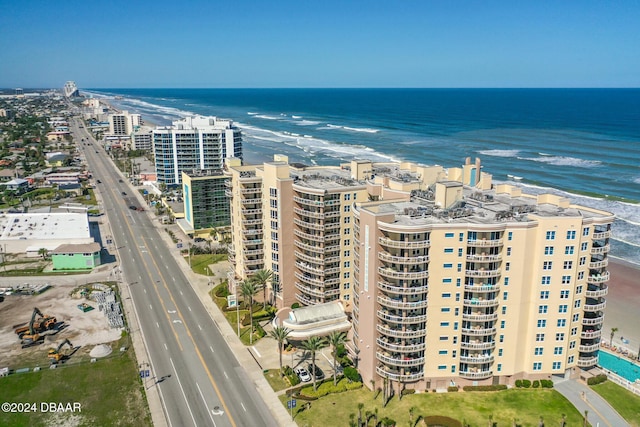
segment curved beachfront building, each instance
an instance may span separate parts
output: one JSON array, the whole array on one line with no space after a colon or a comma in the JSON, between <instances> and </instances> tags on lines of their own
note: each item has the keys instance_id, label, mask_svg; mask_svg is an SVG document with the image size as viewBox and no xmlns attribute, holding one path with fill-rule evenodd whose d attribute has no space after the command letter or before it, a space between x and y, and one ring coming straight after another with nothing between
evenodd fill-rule
<instances>
[{"instance_id":1,"label":"curved beachfront building","mask_svg":"<svg viewBox=\"0 0 640 427\"><path fill-rule=\"evenodd\" d=\"M547 378L576 369L596 366L608 283L607 259L613 214L570 204L567 199L551 194L526 195L519 186L492 183L492 176L482 171L479 159L455 169L406 163L380 164L358 160L335 167L307 167L289 164L284 156L257 167L228 163L233 239L230 258L234 269L229 275L231 287L263 268L274 272L274 283L268 297L282 308L297 303L307 307L340 300L353 324L348 346L366 383L379 387L388 379L399 387L430 389L469 384L512 384L519 378Z\"/></svg>"}]
</instances>

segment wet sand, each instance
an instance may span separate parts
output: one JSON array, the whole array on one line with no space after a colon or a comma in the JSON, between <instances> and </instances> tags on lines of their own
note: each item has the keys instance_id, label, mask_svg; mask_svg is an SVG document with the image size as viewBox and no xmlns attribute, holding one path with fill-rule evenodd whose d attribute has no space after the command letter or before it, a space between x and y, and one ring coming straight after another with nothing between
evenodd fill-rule
<instances>
[{"instance_id":1,"label":"wet sand","mask_svg":"<svg viewBox=\"0 0 640 427\"><path fill-rule=\"evenodd\" d=\"M602 340L609 345L611 329L618 328L613 340L614 346L627 348L633 355L637 355L640 347L640 267L611 258L609 258L610 262L608 267L611 277L606 298L607 306L605 312ZM628 341L628 345L621 342L623 338Z\"/></svg>"}]
</instances>

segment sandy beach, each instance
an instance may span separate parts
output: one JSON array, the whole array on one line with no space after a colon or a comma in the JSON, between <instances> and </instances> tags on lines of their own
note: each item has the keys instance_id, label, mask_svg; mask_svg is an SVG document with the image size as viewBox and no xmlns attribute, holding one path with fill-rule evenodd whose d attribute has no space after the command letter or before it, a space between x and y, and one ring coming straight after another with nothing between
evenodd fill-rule
<instances>
[{"instance_id":1,"label":"sandy beach","mask_svg":"<svg viewBox=\"0 0 640 427\"><path fill-rule=\"evenodd\" d=\"M627 263L609 257L610 262L608 268L611 275L608 294L606 298L607 305L605 313L602 340L609 344L611 328L618 328L613 341L614 346L627 348L632 354L637 355L640 347L640 267ZM622 338L629 341L626 345L622 343Z\"/></svg>"}]
</instances>

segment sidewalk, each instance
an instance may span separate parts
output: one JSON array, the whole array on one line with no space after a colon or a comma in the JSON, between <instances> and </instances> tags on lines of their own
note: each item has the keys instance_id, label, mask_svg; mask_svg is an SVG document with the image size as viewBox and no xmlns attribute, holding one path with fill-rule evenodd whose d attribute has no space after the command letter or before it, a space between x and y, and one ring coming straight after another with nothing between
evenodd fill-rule
<instances>
[{"instance_id":1,"label":"sidewalk","mask_svg":"<svg viewBox=\"0 0 640 427\"><path fill-rule=\"evenodd\" d=\"M587 421L594 427L624 427L629 425L605 400L581 381L573 379L568 379L554 383L554 388L571 402L582 415L588 410Z\"/></svg>"}]
</instances>

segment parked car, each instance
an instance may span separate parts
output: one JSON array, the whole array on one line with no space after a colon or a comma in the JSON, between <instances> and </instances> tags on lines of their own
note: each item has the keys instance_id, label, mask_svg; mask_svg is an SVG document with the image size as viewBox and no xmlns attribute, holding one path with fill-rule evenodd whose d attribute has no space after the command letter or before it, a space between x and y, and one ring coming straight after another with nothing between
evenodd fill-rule
<instances>
[{"instance_id":1,"label":"parked car","mask_svg":"<svg viewBox=\"0 0 640 427\"><path fill-rule=\"evenodd\" d=\"M315 369L314 377L317 379L315 380L321 380L325 378L324 373L316 364ZM309 372L313 372L313 367L311 363L307 364L307 369L308 367Z\"/></svg>"},{"instance_id":2,"label":"parked car","mask_svg":"<svg viewBox=\"0 0 640 427\"><path fill-rule=\"evenodd\" d=\"M302 382L310 382L312 379L308 372L303 368L296 368L294 371L298 376Z\"/></svg>"},{"instance_id":3,"label":"parked car","mask_svg":"<svg viewBox=\"0 0 640 427\"><path fill-rule=\"evenodd\" d=\"M199 237L197 237L193 240L197 243L205 242L206 239Z\"/></svg>"}]
</instances>

